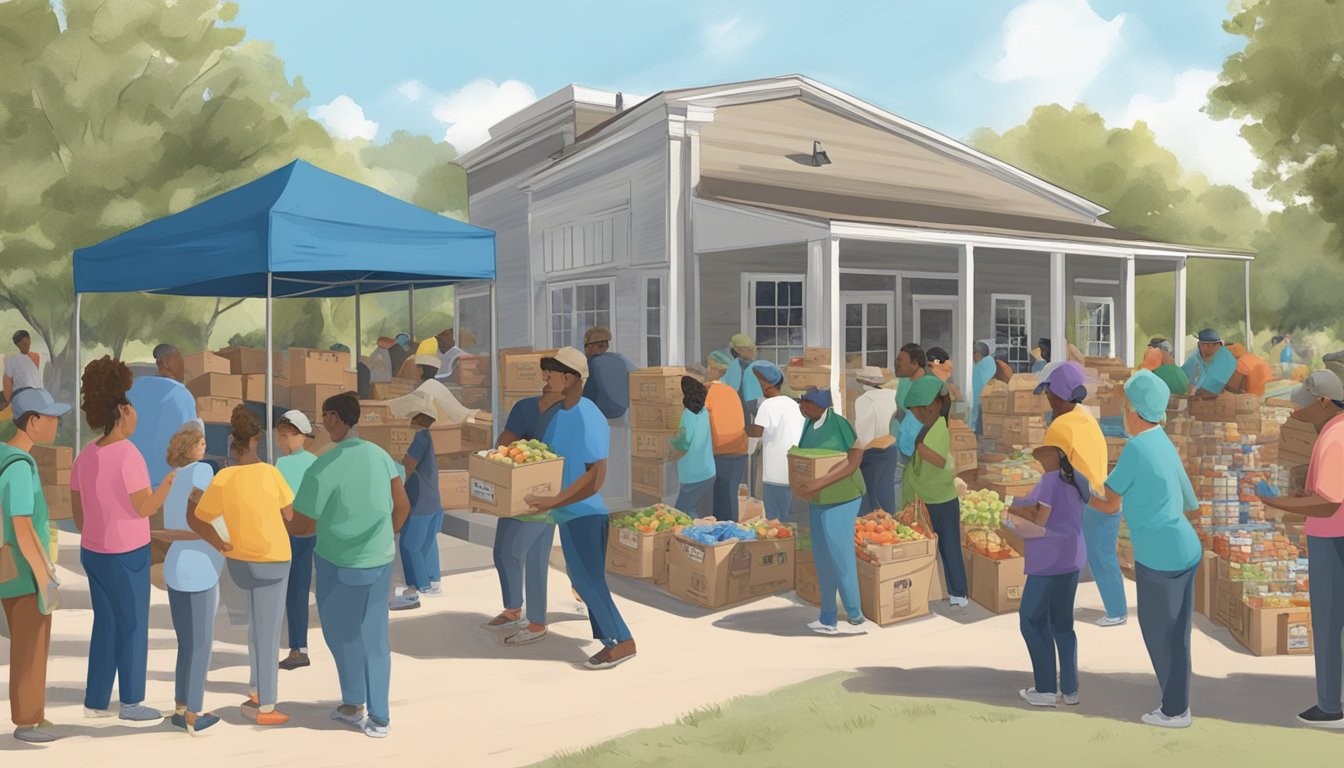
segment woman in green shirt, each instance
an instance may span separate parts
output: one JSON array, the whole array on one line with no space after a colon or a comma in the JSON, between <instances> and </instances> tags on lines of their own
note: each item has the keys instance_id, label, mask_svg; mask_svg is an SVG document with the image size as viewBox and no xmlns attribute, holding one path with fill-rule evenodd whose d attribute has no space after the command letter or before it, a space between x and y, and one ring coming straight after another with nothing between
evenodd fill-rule
<instances>
[{"instance_id":1,"label":"woman in green shirt","mask_svg":"<svg viewBox=\"0 0 1344 768\"><path fill-rule=\"evenodd\" d=\"M965 565L961 555L960 508L951 458L951 443L947 420L950 398L941 381L932 376L925 376L911 382L903 402L924 427L916 441L915 453L904 475L902 486L902 504L907 505L916 499L922 500L929 512L930 519L936 534L951 606L962 609L968 605Z\"/></svg>"},{"instance_id":2,"label":"woman in green shirt","mask_svg":"<svg viewBox=\"0 0 1344 768\"><path fill-rule=\"evenodd\" d=\"M801 399L800 409L806 421L798 448L831 450L847 454L847 461L838 465L825 475L798 487L799 495L809 501L812 548L821 595L821 609L819 620L807 626L819 634L839 634L838 621L837 590L844 605L849 625L856 627L864 623L860 602L856 558L853 546L854 528L865 487L860 468L864 450L851 423L833 411L830 390L808 389ZM825 490L825 504L816 501Z\"/></svg>"}]
</instances>

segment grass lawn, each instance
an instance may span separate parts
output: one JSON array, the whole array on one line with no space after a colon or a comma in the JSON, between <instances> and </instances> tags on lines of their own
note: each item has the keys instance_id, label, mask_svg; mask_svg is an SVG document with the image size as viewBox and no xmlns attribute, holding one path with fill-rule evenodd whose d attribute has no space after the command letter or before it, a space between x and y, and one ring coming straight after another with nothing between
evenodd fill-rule
<instances>
[{"instance_id":1,"label":"grass lawn","mask_svg":"<svg viewBox=\"0 0 1344 768\"><path fill-rule=\"evenodd\" d=\"M964 701L855 693L843 687L848 674L836 674L759 696L692 712L673 724L639 732L577 752L562 754L539 764L539 768L593 768L647 766L812 766L830 768L838 758L849 765L914 764L924 766L1018 766L1079 768L1126 766L1148 768L1217 766L1225 768L1339 754L1344 744L1336 734L1197 718L1194 725L1186 731L1165 731L1138 724L1075 714L1062 707L1059 711L1005 708Z\"/></svg>"}]
</instances>

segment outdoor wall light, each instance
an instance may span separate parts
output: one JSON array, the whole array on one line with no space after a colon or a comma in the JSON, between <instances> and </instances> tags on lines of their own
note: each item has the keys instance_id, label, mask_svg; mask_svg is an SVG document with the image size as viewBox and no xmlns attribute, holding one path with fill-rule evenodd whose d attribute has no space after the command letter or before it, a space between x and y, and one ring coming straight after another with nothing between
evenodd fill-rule
<instances>
[{"instance_id":1,"label":"outdoor wall light","mask_svg":"<svg viewBox=\"0 0 1344 768\"><path fill-rule=\"evenodd\" d=\"M811 160L814 167L831 164L831 161L822 147L822 143L818 140L814 140L814 145Z\"/></svg>"}]
</instances>

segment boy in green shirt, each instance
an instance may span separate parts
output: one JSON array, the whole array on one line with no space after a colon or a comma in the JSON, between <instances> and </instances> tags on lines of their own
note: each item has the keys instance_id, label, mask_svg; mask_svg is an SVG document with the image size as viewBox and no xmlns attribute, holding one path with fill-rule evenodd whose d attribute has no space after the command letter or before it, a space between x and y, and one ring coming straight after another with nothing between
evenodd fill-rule
<instances>
[{"instance_id":1,"label":"boy in green shirt","mask_svg":"<svg viewBox=\"0 0 1344 768\"><path fill-rule=\"evenodd\" d=\"M917 498L923 501L928 510L942 560L950 604L954 609L968 606L968 590L964 563L961 553L960 526L960 508L953 471L947 415L950 408L950 398L941 380L933 376L925 376L911 382L903 403L924 426L916 441L916 451L903 477L902 490L903 503L907 505Z\"/></svg>"}]
</instances>

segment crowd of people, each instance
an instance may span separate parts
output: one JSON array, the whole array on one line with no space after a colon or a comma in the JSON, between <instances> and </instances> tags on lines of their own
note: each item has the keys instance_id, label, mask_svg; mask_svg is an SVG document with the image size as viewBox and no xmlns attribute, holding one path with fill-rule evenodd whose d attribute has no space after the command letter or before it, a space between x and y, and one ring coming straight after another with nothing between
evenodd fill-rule
<instances>
[{"instance_id":1,"label":"crowd of people","mask_svg":"<svg viewBox=\"0 0 1344 768\"><path fill-rule=\"evenodd\" d=\"M409 339L378 347L403 363L421 366L426 383L403 408L419 430L401 464L357 434L361 406L355 392L323 401L320 422L333 444L319 457L309 450L315 427L301 411L285 412L268 436L260 416L241 404L229 423L230 461L223 468L206 463L206 437L183 384L183 356L168 344L154 349L158 375L135 378L125 364L107 357L89 363L82 375L81 415L101 435L81 449L70 471L71 501L93 608L84 715L146 724L165 717L144 702L148 655L151 537L170 542L162 568L178 647L172 724L194 735L220 722L203 702L224 575L246 595L250 675L242 715L261 726L283 726L278 673L308 667L309 588L315 571L318 621L337 670L341 702L330 717L377 739L389 735L389 611L416 608L422 596L440 595L437 537L443 513L430 428L441 415L433 389L456 346L448 331L431 338L437 353L410 349ZM678 478L677 509L738 520L738 489L757 443L766 516L788 522L806 508L821 597L814 633L839 636L863 627L852 532L858 515L872 510L897 511L918 500L929 510L952 611L968 606L967 578L960 548L960 509L948 422L957 393L947 352L907 343L895 358L894 377L875 367L862 368L852 422L836 411L830 389L789 390L779 364L756 357L753 340L741 334L707 359L704 376L681 379L684 410L672 446ZM1032 453L1046 471L1034 490L1003 514L1042 526L1046 535L1027 539L1020 625L1035 677L1020 696L1036 707L1079 703L1078 644L1072 618L1081 569L1089 565L1106 608L1101 626L1125 624L1129 613L1114 547L1122 512L1135 549L1139 624L1161 691L1161 706L1141 719L1172 729L1190 725L1190 642L1194 579L1203 551L1185 513L1197 507L1191 483L1162 424L1172 392L1263 391L1264 368L1205 329L1187 365L1176 367L1168 343L1156 338L1125 386L1127 443L1113 472L1099 424L1081 404L1087 395L1084 371L1076 362L1050 362L1039 369L1039 387L1051 408L1045 439ZM493 549L505 609L484 628L505 633L507 647L546 639L548 561L557 528L571 586L602 646L583 666L608 670L636 657L636 644L606 581L605 556L610 527L603 492L612 469L615 433L629 410L628 361L610 351L611 332L597 327L586 334L584 351L567 346L541 359L544 391L512 406L496 444L537 438L565 460L560 491L528 497L529 515L500 519ZM0 599L11 633L10 698L16 738L34 744L56 739L43 709L52 612L60 602L47 507L32 449L55 440L59 420L71 410L39 386L10 387L7 364L6 388L16 435L0 448L0 487L5 547L0 550ZM1267 504L1308 518L1319 702L1298 719L1309 726L1341 727L1343 613L1334 597L1344 590L1344 384L1330 371L1317 371L1292 394L1300 417L1321 430L1304 495L1264 499ZM793 447L833 450L846 458L822 476L795 488L788 483L787 454ZM976 346L968 404L974 417L985 384L1012 375L983 341ZM400 551L406 588L393 595L393 562ZM273 466L262 458L270 439L282 453ZM162 513L162 530L151 532L151 517ZM282 658L281 631L287 626L288 654Z\"/></svg>"}]
</instances>

